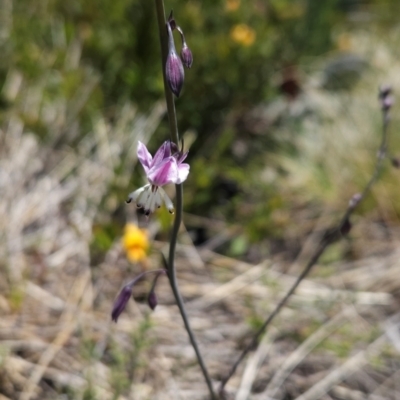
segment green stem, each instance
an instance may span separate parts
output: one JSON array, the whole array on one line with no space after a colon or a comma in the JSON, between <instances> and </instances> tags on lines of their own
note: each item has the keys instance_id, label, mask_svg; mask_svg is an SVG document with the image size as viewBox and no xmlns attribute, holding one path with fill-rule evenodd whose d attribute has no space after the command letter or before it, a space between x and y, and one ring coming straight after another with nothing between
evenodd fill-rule
<instances>
[{"instance_id":1,"label":"green stem","mask_svg":"<svg viewBox=\"0 0 400 400\"><path fill-rule=\"evenodd\" d=\"M177 284L176 271L174 262L177 239L182 219L183 207L183 186L180 184L176 186L176 214L171 235L168 262L168 276L171 288L180 312L191 343L195 351L197 358L210 393L211 399L216 399L210 378L192 330L189 321L179 289ZM171 136L171 140L179 146L179 137L174 99L173 94L167 85L164 66L166 62L168 51L166 24L163 0L155 0L161 47L162 57L162 67L164 82L164 89L166 100Z\"/></svg>"}]
</instances>

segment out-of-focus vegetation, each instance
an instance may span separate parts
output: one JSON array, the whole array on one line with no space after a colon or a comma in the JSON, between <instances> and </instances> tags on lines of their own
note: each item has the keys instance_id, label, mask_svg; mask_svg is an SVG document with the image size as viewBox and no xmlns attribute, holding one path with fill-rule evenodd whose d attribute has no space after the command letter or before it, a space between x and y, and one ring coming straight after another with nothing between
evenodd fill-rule
<instances>
[{"instance_id":1,"label":"out-of-focus vegetation","mask_svg":"<svg viewBox=\"0 0 400 400\"><path fill-rule=\"evenodd\" d=\"M334 144L343 145L337 158L315 160L308 143L317 143L338 120L347 116L339 110L328 116L324 114L331 98L340 103L345 97L351 108L354 91L364 90L363 98L370 97L370 110L363 110L364 104L354 107L360 118L366 113L371 116L371 135L379 134L378 112L373 112L375 96L371 79L363 80L364 76L377 76L376 65L372 65L365 52L361 55L352 38L353 32L372 31L384 41L394 28L399 7L396 1L308 0L280 0L245 2L240 0L186 1L166 1L166 9L173 9L194 55L193 68L187 72L183 95L177 101L179 128L192 143L190 157L192 172L186 191L186 210L194 214L219 217L245 226L245 238L231 250L237 254L247 247L243 243L259 241L267 235L281 237L293 219L289 209L303 206L302 201L314 202L317 211L323 207L327 197L343 199L341 174L330 175L338 165L326 165L341 160L340 165L349 164L361 155L347 153L346 140L353 140L347 132ZM52 142L56 132L66 132L53 146L78 146L83 136L92 134L94 122L99 115L112 126L118 124L119 110L126 104L133 104L146 115L155 102L163 97L163 89L158 39L153 2L135 0L69 1L2 0L2 9L0 78L3 88L0 118L5 123L12 113L17 113L28 129L47 142ZM313 174L312 182L304 178L302 186L290 186L291 171L307 167L307 162L311 167L303 174ZM110 194L122 200L129 189L117 183L110 188ZM377 141L373 140L364 155L366 173ZM349 180L365 182L357 169L348 165ZM156 136L161 141L168 137L168 124L160 124ZM313 91L317 86L327 102L321 107ZM62 120L55 109L69 109ZM132 185L139 184L140 170L132 178ZM309 123L314 123L315 137L310 139ZM362 127L354 125L354 132L363 136ZM293 197L297 190L303 192L300 198ZM115 207L104 211L114 213Z\"/></svg>"}]
</instances>

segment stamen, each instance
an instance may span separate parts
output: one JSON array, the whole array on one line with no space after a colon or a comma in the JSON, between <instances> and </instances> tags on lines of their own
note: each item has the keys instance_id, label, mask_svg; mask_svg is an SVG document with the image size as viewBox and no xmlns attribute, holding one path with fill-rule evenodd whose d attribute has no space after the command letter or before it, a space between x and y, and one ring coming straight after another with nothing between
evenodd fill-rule
<instances>
[{"instance_id":1,"label":"stamen","mask_svg":"<svg viewBox=\"0 0 400 400\"><path fill-rule=\"evenodd\" d=\"M151 190L148 190L148 196L145 202L143 208L144 206L145 215L149 215L151 211L152 213L151 207L153 200L154 193L151 192Z\"/></svg>"},{"instance_id":2,"label":"stamen","mask_svg":"<svg viewBox=\"0 0 400 400\"><path fill-rule=\"evenodd\" d=\"M145 185L147 186L144 192L138 197L136 202L137 204L137 208L143 208L143 206L147 203L149 198L151 194L151 192L149 189L150 185Z\"/></svg>"},{"instance_id":3,"label":"stamen","mask_svg":"<svg viewBox=\"0 0 400 400\"><path fill-rule=\"evenodd\" d=\"M146 185L136 190L128 195L128 199L126 201L127 203L136 202L142 193L146 190L149 185Z\"/></svg>"},{"instance_id":4,"label":"stamen","mask_svg":"<svg viewBox=\"0 0 400 400\"><path fill-rule=\"evenodd\" d=\"M160 208L162 203L162 199L161 195L158 190L155 194L156 195L155 204L156 208Z\"/></svg>"},{"instance_id":5,"label":"stamen","mask_svg":"<svg viewBox=\"0 0 400 400\"><path fill-rule=\"evenodd\" d=\"M163 198L164 204L165 204L167 209L168 209L169 213L174 214L174 208L173 203L169 197L164 190L160 187L159 190L162 200Z\"/></svg>"}]
</instances>

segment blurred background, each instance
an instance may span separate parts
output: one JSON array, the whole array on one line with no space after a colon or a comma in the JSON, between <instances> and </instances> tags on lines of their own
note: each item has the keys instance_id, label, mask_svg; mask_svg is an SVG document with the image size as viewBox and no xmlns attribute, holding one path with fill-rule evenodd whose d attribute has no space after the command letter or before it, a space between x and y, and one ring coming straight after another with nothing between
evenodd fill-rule
<instances>
[{"instance_id":1,"label":"blurred background","mask_svg":"<svg viewBox=\"0 0 400 400\"><path fill-rule=\"evenodd\" d=\"M160 267L159 251L167 249L172 217L163 208L148 220L124 200L145 179L136 157L137 140L142 140L153 153L169 135L164 99L159 45L154 2L139 0L0 0L0 332L0 399L203 399L207 392L168 287L162 277L157 287L159 307L151 314L145 301L152 280L140 282L134 292L135 299L116 325L110 323L111 304L123 284L142 271ZM395 0L270 0L246 2L242 0L170 1L164 7L172 9L194 55L194 64L186 73L183 91L176 103L179 130L188 148L191 172L184 188L184 224L179 240L177 266L183 293L214 382L220 380L237 355L293 281L314 250L317 234L339 220L351 197L365 186L373 170L382 132L382 120L378 99L378 86L392 84L396 96L400 89L399 2ZM353 228L348 238L330 247L323 255L309 280L303 283L249 363L243 365L226 388L235 399L258 398L294 399L306 392L303 399L396 399L400 391L396 384L400 344L397 310L400 288L400 184L400 122L397 103L392 110L388 159L380 180L352 218ZM335 380L329 374L336 370L342 374ZM316 386L321 379L327 384L322 390Z\"/></svg>"}]
</instances>

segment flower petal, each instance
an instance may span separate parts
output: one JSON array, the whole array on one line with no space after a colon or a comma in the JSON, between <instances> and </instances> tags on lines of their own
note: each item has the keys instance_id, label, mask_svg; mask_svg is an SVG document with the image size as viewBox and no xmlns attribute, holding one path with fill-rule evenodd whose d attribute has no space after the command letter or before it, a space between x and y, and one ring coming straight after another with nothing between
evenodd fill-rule
<instances>
[{"instance_id":1,"label":"flower petal","mask_svg":"<svg viewBox=\"0 0 400 400\"><path fill-rule=\"evenodd\" d=\"M150 166L152 167L156 166L162 162L165 159L171 156L171 142L169 141L165 141L157 151Z\"/></svg>"},{"instance_id":2,"label":"flower petal","mask_svg":"<svg viewBox=\"0 0 400 400\"><path fill-rule=\"evenodd\" d=\"M175 157L171 156L149 170L147 177L150 183L156 186L163 186L170 183L177 183L178 177L178 167Z\"/></svg>"},{"instance_id":3,"label":"flower petal","mask_svg":"<svg viewBox=\"0 0 400 400\"><path fill-rule=\"evenodd\" d=\"M146 173L147 174L150 167L153 159L147 148L142 142L138 141L138 143L137 156L144 169Z\"/></svg>"},{"instance_id":4,"label":"flower petal","mask_svg":"<svg viewBox=\"0 0 400 400\"><path fill-rule=\"evenodd\" d=\"M189 173L190 168L189 164L183 163L179 165L178 166L178 178L176 182L174 183L180 184L185 181Z\"/></svg>"}]
</instances>

